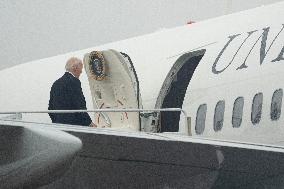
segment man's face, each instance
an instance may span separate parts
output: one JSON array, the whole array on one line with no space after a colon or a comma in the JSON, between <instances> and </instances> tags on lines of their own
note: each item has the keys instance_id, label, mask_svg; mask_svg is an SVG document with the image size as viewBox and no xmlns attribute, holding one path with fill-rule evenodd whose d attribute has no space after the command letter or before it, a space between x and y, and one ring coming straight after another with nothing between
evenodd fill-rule
<instances>
[{"instance_id":1,"label":"man's face","mask_svg":"<svg viewBox=\"0 0 284 189\"><path fill-rule=\"evenodd\" d=\"M80 62L79 66L76 67L74 71L74 73L73 73L76 78L79 78L82 72L83 66L82 62L81 64Z\"/></svg>"}]
</instances>

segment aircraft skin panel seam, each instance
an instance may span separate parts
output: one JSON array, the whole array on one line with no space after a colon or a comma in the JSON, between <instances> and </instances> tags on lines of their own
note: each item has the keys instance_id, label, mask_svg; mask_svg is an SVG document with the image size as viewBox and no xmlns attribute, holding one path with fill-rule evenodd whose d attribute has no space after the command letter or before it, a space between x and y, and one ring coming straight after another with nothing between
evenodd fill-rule
<instances>
[{"instance_id":1,"label":"aircraft skin panel seam","mask_svg":"<svg viewBox=\"0 0 284 189\"><path fill-rule=\"evenodd\" d=\"M85 155L79 155L80 157L93 159L100 160L110 161L117 162L123 162L134 163L151 164L165 166L175 166L182 167L197 168L209 170L213 171L220 170L221 168L218 167L214 168L207 167L203 166L190 165L186 164L166 163L150 161L140 160L121 159L114 159L101 157L97 157ZM243 173L249 173L251 172L245 171L239 171L239 170L236 172ZM234 171L228 169L224 170L222 169L222 171L227 171L229 172Z\"/></svg>"}]
</instances>

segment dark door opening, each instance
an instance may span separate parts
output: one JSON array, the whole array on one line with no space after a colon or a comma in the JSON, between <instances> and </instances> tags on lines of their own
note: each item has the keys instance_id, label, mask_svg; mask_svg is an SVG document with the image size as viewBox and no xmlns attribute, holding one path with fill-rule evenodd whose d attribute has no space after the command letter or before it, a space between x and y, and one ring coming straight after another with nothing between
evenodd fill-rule
<instances>
[{"instance_id":1,"label":"dark door opening","mask_svg":"<svg viewBox=\"0 0 284 189\"><path fill-rule=\"evenodd\" d=\"M181 64L180 68L176 71L174 76L173 76L168 88L167 93L164 98L162 104L161 108L182 108L183 103L186 91L193 74L196 68L203 56L206 50L202 50L203 54L198 51L198 55L189 53L187 55L183 55L183 56L187 56L187 60L186 58ZM160 116L161 124L161 132L178 132L179 128L180 114L182 112L161 112L161 118Z\"/></svg>"}]
</instances>

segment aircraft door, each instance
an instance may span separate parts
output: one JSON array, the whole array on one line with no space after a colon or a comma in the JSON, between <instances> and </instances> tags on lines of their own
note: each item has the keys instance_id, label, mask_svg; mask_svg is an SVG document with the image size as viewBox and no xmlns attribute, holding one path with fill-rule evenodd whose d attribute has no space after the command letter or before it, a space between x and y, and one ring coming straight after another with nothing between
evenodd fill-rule
<instances>
[{"instance_id":1,"label":"aircraft door","mask_svg":"<svg viewBox=\"0 0 284 189\"><path fill-rule=\"evenodd\" d=\"M133 65L130 58L127 54L118 52L114 50L108 50L104 51L95 51L88 53L84 56L84 64L88 79L92 97L93 105L95 109L122 109L141 108L141 100L139 88L139 82ZM136 130L141 130L141 128L139 112L102 112L100 113L95 113L95 123L100 127L106 127Z\"/></svg>"},{"instance_id":2,"label":"aircraft door","mask_svg":"<svg viewBox=\"0 0 284 189\"><path fill-rule=\"evenodd\" d=\"M185 54L178 58L168 74L164 82L159 95L156 103L155 108L182 108L183 102L187 89L187 88L196 68L200 62L200 61L205 53L205 50L198 50L200 51L190 52ZM180 112L161 112L159 115L160 119L159 124L157 130L159 132L178 132L179 130Z\"/></svg>"}]
</instances>

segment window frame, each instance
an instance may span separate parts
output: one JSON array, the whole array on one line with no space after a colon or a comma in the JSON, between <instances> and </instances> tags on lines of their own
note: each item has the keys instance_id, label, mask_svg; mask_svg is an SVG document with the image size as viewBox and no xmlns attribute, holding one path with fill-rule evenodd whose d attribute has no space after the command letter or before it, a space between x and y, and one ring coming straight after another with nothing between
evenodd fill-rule
<instances>
[{"instance_id":1,"label":"window frame","mask_svg":"<svg viewBox=\"0 0 284 189\"><path fill-rule=\"evenodd\" d=\"M271 101L270 114L270 118L272 121L276 121L279 120L279 119L281 116L282 103L283 95L283 90L284 89L280 88L276 90L275 90L272 96ZM277 97L274 96L279 93L276 93L280 91L281 93L281 95L280 102L277 107L279 108L279 112L278 110L277 114L275 118L273 112L274 112L273 107L274 109L274 103L272 102L276 102L273 100Z\"/></svg>"},{"instance_id":2,"label":"window frame","mask_svg":"<svg viewBox=\"0 0 284 189\"><path fill-rule=\"evenodd\" d=\"M225 100L221 100L219 101L218 101L215 107L214 114L213 128L215 132L221 131L223 127L224 120L225 108ZM219 114L221 118L222 116L222 119L221 120L217 120L217 114L219 117ZM218 111L219 106L221 108L222 108L221 114L218 113L221 111ZM218 122L218 124L221 123L220 125L217 125ZM220 121L222 122L219 122Z\"/></svg>"},{"instance_id":3,"label":"window frame","mask_svg":"<svg viewBox=\"0 0 284 189\"><path fill-rule=\"evenodd\" d=\"M253 125L256 125L260 123L262 116L262 112L263 98L263 94L264 93L260 92L256 94L255 94L252 102L251 113L251 121ZM260 96L261 98L261 102L260 104L254 104L257 102L255 101L259 99L256 98ZM261 109L259 110L257 110L257 113L253 113L256 112L256 106L257 105L258 105L257 109Z\"/></svg>"},{"instance_id":4,"label":"window frame","mask_svg":"<svg viewBox=\"0 0 284 189\"><path fill-rule=\"evenodd\" d=\"M235 128L239 128L241 126L243 115L244 101L244 97L240 96L235 99L232 113L232 127ZM233 124L237 121L233 121L237 119L241 120L239 122L239 124ZM241 104L237 103L239 104L235 104L240 101L239 100L241 100ZM240 110L242 111L236 111L236 108L238 108L238 110L242 109ZM237 113L240 112L239 114ZM238 116L235 115L237 114ZM239 106L240 105L242 106Z\"/></svg>"},{"instance_id":5,"label":"window frame","mask_svg":"<svg viewBox=\"0 0 284 189\"><path fill-rule=\"evenodd\" d=\"M207 110L207 104L204 103L204 104L199 105L198 109L197 110L196 116L195 127L195 133L198 135L204 134L203 133L205 129L205 126ZM198 119L200 114L201 116L202 114L200 112L205 105L205 109L202 113L204 114L204 117L199 117L201 118L205 118L203 119ZM199 128L201 128L199 133L198 127ZM201 122L199 121L197 120L201 120ZM200 123L199 125L197 124ZM200 125L202 126L199 126Z\"/></svg>"}]
</instances>

